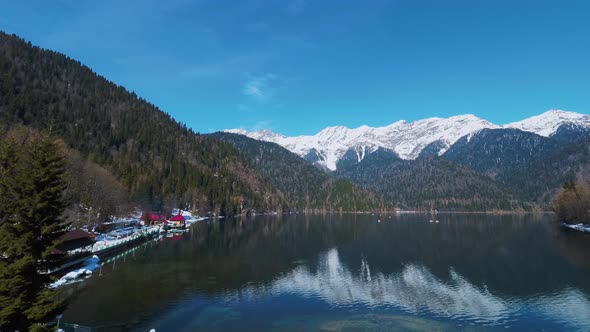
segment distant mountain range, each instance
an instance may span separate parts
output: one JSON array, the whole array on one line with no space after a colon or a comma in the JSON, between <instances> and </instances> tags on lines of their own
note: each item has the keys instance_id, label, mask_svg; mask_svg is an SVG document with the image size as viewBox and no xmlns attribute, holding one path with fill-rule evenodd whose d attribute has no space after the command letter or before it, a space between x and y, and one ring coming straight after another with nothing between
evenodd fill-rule
<instances>
[{"instance_id":1,"label":"distant mountain range","mask_svg":"<svg viewBox=\"0 0 590 332\"><path fill-rule=\"evenodd\" d=\"M363 126L352 129L343 126L329 127L312 136L305 136L287 137L268 130L249 132L242 129L231 129L225 131L248 136L255 139L276 143L295 153L314 164L332 171L336 170L341 159L355 157L358 162L362 161L366 156L380 148L389 150L397 154L401 159L410 160L418 158L424 150L431 155L435 154L441 156L454 144L461 138L469 140L471 136L484 129L505 129L512 128L536 134L545 137L551 137L558 134L566 136L574 132L590 132L590 116L576 113L558 110L550 110L540 115L502 126L497 125L472 115L461 115L448 118L430 118L409 123L403 120L384 127L376 127Z\"/></svg>"},{"instance_id":2,"label":"distant mountain range","mask_svg":"<svg viewBox=\"0 0 590 332\"><path fill-rule=\"evenodd\" d=\"M401 121L379 128L364 126L358 128L330 127L313 136L288 137L268 131L250 132L239 130L203 135L194 132L145 100L97 75L89 68L61 54L33 46L18 37L0 33L0 127L0 134L21 129L46 131L66 144L70 178L79 178L76 186L70 186L73 207L84 205L95 210L97 204L105 204L103 195L125 197L130 205L160 211L180 207L231 216L252 211L382 211L396 207L406 209L491 210L528 210L548 207L548 203L565 181L590 178L590 115L554 110L516 123L499 126L472 115L462 115L445 119L432 118L409 123ZM98 187L103 194L87 198L84 192L95 192ZM76 172L76 165L93 170ZM117 188L121 195L113 195L113 188Z\"/></svg>"},{"instance_id":3,"label":"distant mountain range","mask_svg":"<svg viewBox=\"0 0 590 332\"><path fill-rule=\"evenodd\" d=\"M368 190L364 190L347 179L337 178L331 174L323 172L295 154L275 143L260 141L242 135L219 132L208 136L231 144L249 159L254 168L276 188L282 194L286 196L287 201L291 203L291 208L299 210L316 210L337 211L341 209L345 211L368 211L378 207L384 209L391 208L394 204L384 204L379 196Z\"/></svg>"},{"instance_id":4,"label":"distant mountain range","mask_svg":"<svg viewBox=\"0 0 590 332\"><path fill-rule=\"evenodd\" d=\"M293 152L309 163L340 178L350 180L364 188L382 195L386 200L401 208L434 207L463 210L510 210L547 208L550 201L566 181L590 178L590 116L577 113L558 110L550 110L540 115L502 126L496 125L472 115L461 115L445 119L433 118L412 122L399 121L388 126L377 128L364 126L354 129L343 127L329 127L312 136L286 137L267 130L255 132L232 130L227 131L258 140L274 142Z\"/></svg>"},{"instance_id":5,"label":"distant mountain range","mask_svg":"<svg viewBox=\"0 0 590 332\"><path fill-rule=\"evenodd\" d=\"M103 200L99 196L87 198L86 192L99 191L113 197L113 188L120 188L131 202L114 201L108 204L134 206L147 210L170 211L174 208L195 209L200 214L212 213L229 216L248 212L293 211L374 211L384 206L379 196L362 189L348 180L339 179L318 170L290 152L275 144L259 144L251 149L228 143L229 139L222 139L196 133L147 101L100 76L84 65L62 54L34 46L16 36L0 32L0 141L6 131L45 131L66 143L68 154L77 158L66 156L67 173L76 180L77 186L68 186L71 193L70 207L75 210L80 205L94 211ZM101 172L76 172L90 167ZM264 162L257 162L255 153L259 153Z\"/></svg>"}]
</instances>

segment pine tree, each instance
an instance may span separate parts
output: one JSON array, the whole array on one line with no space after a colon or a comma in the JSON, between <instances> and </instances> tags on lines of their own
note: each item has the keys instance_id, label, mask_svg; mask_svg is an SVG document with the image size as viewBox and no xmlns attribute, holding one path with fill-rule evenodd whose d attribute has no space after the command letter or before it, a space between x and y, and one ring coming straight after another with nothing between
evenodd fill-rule
<instances>
[{"instance_id":1,"label":"pine tree","mask_svg":"<svg viewBox=\"0 0 590 332\"><path fill-rule=\"evenodd\" d=\"M64 302L55 300L57 293L47 288L50 276L39 273L57 264L51 252L58 243L57 240L67 226L61 218L64 209L63 196L65 185L63 178L63 159L59 154L57 146L47 137L40 137L31 134L24 138L17 135L4 139L0 146L0 325L0 331L27 330L41 331L49 329L45 323L53 321L56 315L64 309Z\"/></svg>"}]
</instances>

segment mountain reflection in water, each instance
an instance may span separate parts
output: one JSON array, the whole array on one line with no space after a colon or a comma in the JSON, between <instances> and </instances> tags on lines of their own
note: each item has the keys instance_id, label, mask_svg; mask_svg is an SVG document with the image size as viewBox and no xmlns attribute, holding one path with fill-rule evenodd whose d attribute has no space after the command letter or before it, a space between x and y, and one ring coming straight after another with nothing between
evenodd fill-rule
<instances>
[{"instance_id":1,"label":"mountain reflection in water","mask_svg":"<svg viewBox=\"0 0 590 332\"><path fill-rule=\"evenodd\" d=\"M440 215L440 223L431 223L422 215L382 217L380 223L372 216L304 216L218 221L196 224L181 240L152 242L116 262L104 265L100 273L68 290L75 295L64 317L64 321L103 327L107 330L148 330L155 327L158 331L231 330L281 331L358 329L363 330L474 330L590 330L590 270L589 266L590 238L560 231L549 216Z\"/></svg>"},{"instance_id":2,"label":"mountain reflection in water","mask_svg":"<svg viewBox=\"0 0 590 332\"><path fill-rule=\"evenodd\" d=\"M332 305L339 306L355 306L361 304L368 306L395 306L409 313L417 314L426 311L435 315L458 319L472 320L478 323L495 325L505 323L522 308L537 310L541 314L550 316L581 328L590 328L590 300L578 290L569 288L551 295L546 295L528 299L503 299L494 295L485 287L476 287L451 268L449 270L450 279L447 283L434 276L426 267L412 264L406 265L400 273L389 275L381 273L372 274L368 262L362 260L361 269L355 274L342 264L339 258L337 248L322 253L317 271L312 273L306 265L302 265L274 281L270 287L247 288L227 297L236 296L242 299L246 297L258 297L265 293L276 295L286 293L311 297L315 296Z\"/></svg>"}]
</instances>

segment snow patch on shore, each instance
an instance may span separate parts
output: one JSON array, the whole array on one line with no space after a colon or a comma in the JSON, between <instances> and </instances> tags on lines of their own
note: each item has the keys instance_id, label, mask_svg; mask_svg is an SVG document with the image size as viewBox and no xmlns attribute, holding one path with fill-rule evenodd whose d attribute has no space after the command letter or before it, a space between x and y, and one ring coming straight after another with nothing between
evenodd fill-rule
<instances>
[{"instance_id":1,"label":"snow patch on shore","mask_svg":"<svg viewBox=\"0 0 590 332\"><path fill-rule=\"evenodd\" d=\"M84 278L91 276L94 271L100 268L101 262L98 256L94 255L86 260L83 267L79 268L68 273L61 278L55 282L49 285L49 288L54 289L58 288L65 285L80 281Z\"/></svg>"},{"instance_id":2,"label":"snow patch on shore","mask_svg":"<svg viewBox=\"0 0 590 332\"><path fill-rule=\"evenodd\" d=\"M201 217L197 215L195 215L189 211L183 210L175 209L172 211L172 215L176 215L180 213L185 219L186 225L188 226L193 223L200 221L210 219L206 217Z\"/></svg>"}]
</instances>

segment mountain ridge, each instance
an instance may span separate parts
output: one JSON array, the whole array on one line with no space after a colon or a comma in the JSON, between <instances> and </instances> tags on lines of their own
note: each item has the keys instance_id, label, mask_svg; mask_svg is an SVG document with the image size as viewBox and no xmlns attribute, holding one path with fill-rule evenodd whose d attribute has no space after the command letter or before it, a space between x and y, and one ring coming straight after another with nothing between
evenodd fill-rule
<instances>
[{"instance_id":1,"label":"mountain ridge","mask_svg":"<svg viewBox=\"0 0 590 332\"><path fill-rule=\"evenodd\" d=\"M534 207L522 200L501 184L488 177L457 163L435 156L420 157L414 160L403 160L390 151L381 148L359 163L346 165L334 173L339 177L350 180L373 192L380 193L387 200L394 202L399 208L414 210L428 210L435 208L454 211L530 210Z\"/></svg>"},{"instance_id":2,"label":"mountain ridge","mask_svg":"<svg viewBox=\"0 0 590 332\"><path fill-rule=\"evenodd\" d=\"M279 145L275 143L256 140L243 135L228 133L218 132L207 135L214 138L231 144L250 160L251 164L282 193L291 204L290 208L301 211L336 211L351 212L376 210L380 207L383 209L392 208L373 193L362 189L349 181L337 178L320 170L305 160Z\"/></svg>"},{"instance_id":3,"label":"mountain ridge","mask_svg":"<svg viewBox=\"0 0 590 332\"><path fill-rule=\"evenodd\" d=\"M83 64L61 53L37 47L15 35L9 35L0 31L0 66L5 74L0 76L0 126L12 129L20 126L46 132L62 140L71 149L79 153L81 159L100 166L118 180L138 207L159 211L179 207L225 215L239 214L242 206L259 210L280 209L285 203L283 198L255 171L233 146L196 133L174 119L168 114L135 94L99 75Z\"/></svg>"},{"instance_id":4,"label":"mountain ridge","mask_svg":"<svg viewBox=\"0 0 590 332\"><path fill-rule=\"evenodd\" d=\"M346 181L325 174L294 155L284 159L273 158L276 173L270 172L265 161L257 163L250 154L243 153L230 142L197 133L156 106L123 87L94 72L91 68L61 53L35 46L19 37L0 32L0 132L19 131L47 132L64 144L71 166L68 170L72 175L71 195L75 214L79 212L77 206L85 206L90 210L97 211L97 202L119 206L124 203L146 210L171 212L175 208L189 209L202 214L210 213L228 216L250 213L278 212L304 209L312 211L365 211L381 209L384 205L378 197ZM98 194L91 200L86 198L86 192L108 193L114 187L125 193L126 202L108 202ZM291 175L289 186L277 180ZM262 149L267 152L272 151L273 146ZM99 180L89 181L86 176ZM302 190L307 185L312 189Z\"/></svg>"},{"instance_id":5,"label":"mountain ridge","mask_svg":"<svg viewBox=\"0 0 590 332\"><path fill-rule=\"evenodd\" d=\"M304 158L312 150L317 152L319 158L318 165L332 171L336 170L339 160L351 149L363 151L361 160L367 155L381 147L396 152L401 159L410 160L418 158L423 150L428 147L436 147L436 154L441 155L461 138L471 136L483 129L507 129L512 128L534 133L543 136L548 137L556 133L558 129L564 125L576 126L582 128L590 128L590 116L585 114L553 109L539 115L504 125L497 125L471 114L453 116L448 118L435 117L409 122L401 120L382 127L371 127L364 125L357 128L350 128L343 126L330 126L313 135L293 136L286 136L267 130L250 132L243 129L230 129L223 131L247 136L256 139L276 143Z\"/></svg>"}]
</instances>

